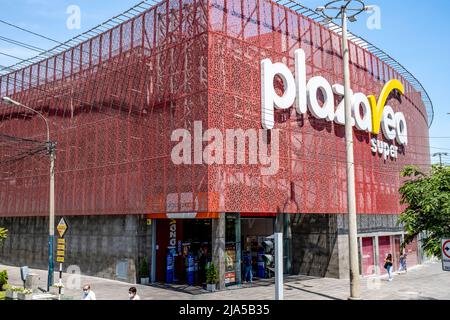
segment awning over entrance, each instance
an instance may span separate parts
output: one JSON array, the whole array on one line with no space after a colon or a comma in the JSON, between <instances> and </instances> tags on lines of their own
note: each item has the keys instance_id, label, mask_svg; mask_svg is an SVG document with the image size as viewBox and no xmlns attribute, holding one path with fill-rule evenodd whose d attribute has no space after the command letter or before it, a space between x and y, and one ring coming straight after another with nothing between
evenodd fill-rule
<instances>
[{"instance_id":1,"label":"awning over entrance","mask_svg":"<svg viewBox=\"0 0 450 320\"><path fill-rule=\"evenodd\" d=\"M147 217L149 219L214 219L219 218L219 213L217 212L185 212L183 213L156 213L148 214Z\"/></svg>"}]
</instances>

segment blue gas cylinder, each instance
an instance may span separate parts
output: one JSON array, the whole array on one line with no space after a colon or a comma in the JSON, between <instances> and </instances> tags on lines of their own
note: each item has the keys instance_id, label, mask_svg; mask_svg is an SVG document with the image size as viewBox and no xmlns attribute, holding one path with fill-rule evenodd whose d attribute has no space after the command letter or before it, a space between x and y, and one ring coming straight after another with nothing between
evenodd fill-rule
<instances>
[{"instance_id":1,"label":"blue gas cylinder","mask_svg":"<svg viewBox=\"0 0 450 320\"><path fill-rule=\"evenodd\" d=\"M166 283L173 283L174 277L174 260L173 255L170 251L167 255L166 262L167 260L166 269Z\"/></svg>"},{"instance_id":2,"label":"blue gas cylinder","mask_svg":"<svg viewBox=\"0 0 450 320\"><path fill-rule=\"evenodd\" d=\"M257 267L257 273L259 278L265 278L265 264L263 259L263 255L264 255L263 251L259 251L261 252L258 252Z\"/></svg>"},{"instance_id":3,"label":"blue gas cylinder","mask_svg":"<svg viewBox=\"0 0 450 320\"><path fill-rule=\"evenodd\" d=\"M194 261L194 257L190 254L188 254L187 259L187 270L186 268L187 274L187 282L189 285L193 285L194 283L194 268L195 266Z\"/></svg>"}]
</instances>

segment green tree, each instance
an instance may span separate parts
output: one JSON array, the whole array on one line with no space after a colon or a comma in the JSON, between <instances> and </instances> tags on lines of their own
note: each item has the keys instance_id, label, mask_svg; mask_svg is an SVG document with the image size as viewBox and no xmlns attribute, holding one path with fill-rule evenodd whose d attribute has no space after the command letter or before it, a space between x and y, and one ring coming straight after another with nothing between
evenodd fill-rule
<instances>
[{"instance_id":1,"label":"green tree","mask_svg":"<svg viewBox=\"0 0 450 320\"><path fill-rule=\"evenodd\" d=\"M0 244L2 244L3 240L5 240L7 238L7 234L8 230L4 228L1 228L0 226Z\"/></svg>"},{"instance_id":2,"label":"green tree","mask_svg":"<svg viewBox=\"0 0 450 320\"><path fill-rule=\"evenodd\" d=\"M399 190L401 197L401 204L408 206L401 215L398 223L403 225L406 233L405 240L403 246L410 242L420 233L424 234L422 241L422 247L427 255L433 255L440 258L441 254L441 239L450 236L450 167L443 167L435 164L431 169L430 173L426 174L418 168L413 166L409 166L405 167L401 174L404 177L408 178Z\"/></svg>"},{"instance_id":3,"label":"green tree","mask_svg":"<svg viewBox=\"0 0 450 320\"><path fill-rule=\"evenodd\" d=\"M211 262L206 268L206 283L209 284L216 284L219 280L219 274L217 268L214 263Z\"/></svg>"}]
</instances>

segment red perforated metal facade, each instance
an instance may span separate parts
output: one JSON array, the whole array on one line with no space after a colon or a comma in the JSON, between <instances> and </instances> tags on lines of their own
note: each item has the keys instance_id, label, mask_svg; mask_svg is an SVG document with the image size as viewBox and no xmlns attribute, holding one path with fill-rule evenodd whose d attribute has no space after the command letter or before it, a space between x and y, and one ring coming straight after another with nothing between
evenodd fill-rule
<instances>
[{"instance_id":1,"label":"red perforated metal facade","mask_svg":"<svg viewBox=\"0 0 450 320\"><path fill-rule=\"evenodd\" d=\"M346 213L346 201L344 127L317 120L309 115L298 116L293 109L276 113L276 128L280 129L279 172L272 176L261 176L260 165L175 165L169 156L176 142L170 141L173 130L184 128L194 134L194 121L202 121L203 129L261 129L260 98L260 61L266 58L285 63L293 70L293 51L299 48L305 49L307 61L307 78L320 74L331 83L342 83L342 62L339 36L313 21L269 0L166 1L121 25L56 56L0 78L0 93L44 113L50 120L51 139L58 142L56 165L56 214L61 215L115 214L144 214L174 212L311 213ZM405 164L429 165L427 115L420 95L391 68L363 49L351 43L350 47L352 90L378 96L386 80L398 78L407 89L401 103L394 99L388 101L394 110L404 112L408 125L408 147L398 160L384 160L370 151L369 134L355 130L355 157L357 212L369 214L396 214L400 212L398 189L400 183L399 172ZM46 215L48 211L48 162L44 154L0 166L0 216ZM2 105L0 112L0 132L6 135L45 140L45 127L41 119L20 108ZM9 144L1 144L2 156L11 152Z\"/></svg>"}]
</instances>

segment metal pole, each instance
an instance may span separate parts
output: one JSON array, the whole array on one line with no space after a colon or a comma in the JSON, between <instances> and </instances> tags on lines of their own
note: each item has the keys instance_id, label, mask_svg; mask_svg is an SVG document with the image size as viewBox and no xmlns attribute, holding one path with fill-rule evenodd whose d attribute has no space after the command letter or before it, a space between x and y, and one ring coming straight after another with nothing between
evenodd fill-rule
<instances>
[{"instance_id":1,"label":"metal pole","mask_svg":"<svg viewBox=\"0 0 450 320\"><path fill-rule=\"evenodd\" d=\"M443 165L442 160L442 156L446 156L449 154L447 153L440 153L442 152L433 154L433 157L439 156L439 159L440 167L444 166Z\"/></svg>"},{"instance_id":2,"label":"metal pole","mask_svg":"<svg viewBox=\"0 0 450 320\"><path fill-rule=\"evenodd\" d=\"M151 240L152 245L151 248L151 283L155 283L156 281L156 231L157 233L156 226L156 219L151 219L152 223Z\"/></svg>"},{"instance_id":3,"label":"metal pole","mask_svg":"<svg viewBox=\"0 0 450 320\"><path fill-rule=\"evenodd\" d=\"M49 254L48 279L47 284L47 292L53 284L54 274L53 255L54 233L55 208L54 197L54 163L55 159L54 148L53 144L48 140L49 153L50 157L50 197L49 201L50 205L49 212L49 248L48 246Z\"/></svg>"},{"instance_id":4,"label":"metal pole","mask_svg":"<svg viewBox=\"0 0 450 320\"><path fill-rule=\"evenodd\" d=\"M58 295L58 299L61 300L61 296L62 284L62 269L63 271L62 267L62 263L60 263L59 268L59 282Z\"/></svg>"},{"instance_id":5,"label":"metal pole","mask_svg":"<svg viewBox=\"0 0 450 320\"><path fill-rule=\"evenodd\" d=\"M275 233L275 300L283 300L284 298L283 285L283 234L281 233Z\"/></svg>"},{"instance_id":6,"label":"metal pole","mask_svg":"<svg viewBox=\"0 0 450 320\"><path fill-rule=\"evenodd\" d=\"M349 248L350 294L349 299L360 299L360 281L358 255L357 230L356 204L355 195L355 184L354 161L352 129L352 116L350 90L349 49L348 51L347 26L347 20L346 9L344 6L341 11L342 19L342 40L344 72L344 88L345 116L345 129L346 151L347 173L347 194L348 210L349 232Z\"/></svg>"}]
</instances>

